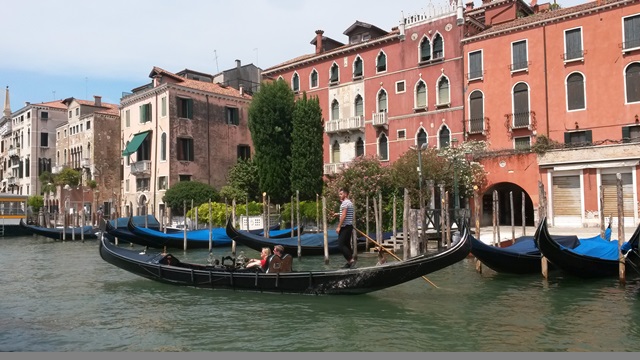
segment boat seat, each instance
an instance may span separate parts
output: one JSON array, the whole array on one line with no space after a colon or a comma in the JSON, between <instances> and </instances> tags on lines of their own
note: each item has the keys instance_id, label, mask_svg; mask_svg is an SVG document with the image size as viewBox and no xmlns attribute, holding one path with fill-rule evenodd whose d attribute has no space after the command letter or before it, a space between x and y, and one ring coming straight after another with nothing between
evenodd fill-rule
<instances>
[{"instance_id":1,"label":"boat seat","mask_svg":"<svg viewBox=\"0 0 640 360\"><path fill-rule=\"evenodd\" d=\"M268 267L266 271L268 273L283 273L292 271L292 256L288 254L284 254L282 258L274 254L269 259L268 263Z\"/></svg>"},{"instance_id":2,"label":"boat seat","mask_svg":"<svg viewBox=\"0 0 640 360\"><path fill-rule=\"evenodd\" d=\"M293 257L289 254L284 254L281 259L282 263L281 267L280 272L290 272L292 271L292 267Z\"/></svg>"}]
</instances>

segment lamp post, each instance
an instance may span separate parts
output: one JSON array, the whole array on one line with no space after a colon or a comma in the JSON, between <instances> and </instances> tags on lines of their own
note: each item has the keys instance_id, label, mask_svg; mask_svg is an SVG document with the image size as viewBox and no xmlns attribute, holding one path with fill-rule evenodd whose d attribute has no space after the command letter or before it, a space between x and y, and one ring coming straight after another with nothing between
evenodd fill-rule
<instances>
[{"instance_id":1,"label":"lamp post","mask_svg":"<svg viewBox=\"0 0 640 360\"><path fill-rule=\"evenodd\" d=\"M62 236L64 242L65 239L66 241L67 218L68 220L67 214L68 210L70 207L70 197L68 193L71 188L67 183L63 188L63 190L66 190L66 193L64 201L63 220L63 232Z\"/></svg>"}]
</instances>

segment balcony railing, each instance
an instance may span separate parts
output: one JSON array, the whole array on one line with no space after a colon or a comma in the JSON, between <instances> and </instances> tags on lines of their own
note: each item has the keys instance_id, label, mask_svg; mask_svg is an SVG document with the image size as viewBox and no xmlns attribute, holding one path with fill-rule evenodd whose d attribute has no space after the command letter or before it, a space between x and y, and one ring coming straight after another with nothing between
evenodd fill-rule
<instances>
[{"instance_id":1,"label":"balcony railing","mask_svg":"<svg viewBox=\"0 0 640 360\"><path fill-rule=\"evenodd\" d=\"M471 134L481 134L484 132L485 128L485 120L484 116L479 118L473 118L468 120L469 125L469 129L468 133Z\"/></svg>"},{"instance_id":2,"label":"balcony railing","mask_svg":"<svg viewBox=\"0 0 640 360\"><path fill-rule=\"evenodd\" d=\"M626 41L622 43L622 48L625 50L636 49L640 48L640 38L636 38L638 39L629 39L629 41Z\"/></svg>"},{"instance_id":3,"label":"balcony railing","mask_svg":"<svg viewBox=\"0 0 640 360\"><path fill-rule=\"evenodd\" d=\"M577 50L579 51L575 51L564 53L563 58L566 61L576 60L583 59L584 57L585 51L581 50Z\"/></svg>"},{"instance_id":4,"label":"balcony railing","mask_svg":"<svg viewBox=\"0 0 640 360\"><path fill-rule=\"evenodd\" d=\"M364 116L355 116L348 118L328 121L325 125L325 133L333 133L355 131L360 131L364 129Z\"/></svg>"},{"instance_id":5,"label":"balcony railing","mask_svg":"<svg viewBox=\"0 0 640 360\"><path fill-rule=\"evenodd\" d=\"M16 178L12 176L7 178L7 184L10 185L15 185L16 183Z\"/></svg>"},{"instance_id":6,"label":"balcony railing","mask_svg":"<svg viewBox=\"0 0 640 360\"><path fill-rule=\"evenodd\" d=\"M510 64L510 70L513 72L519 71L523 71L528 70L529 62L527 61L525 62L521 62Z\"/></svg>"},{"instance_id":7,"label":"balcony railing","mask_svg":"<svg viewBox=\"0 0 640 360\"><path fill-rule=\"evenodd\" d=\"M130 165L131 174L135 176L144 175L150 175L151 171L151 162L148 160L141 160L143 161L138 161L130 164L132 165Z\"/></svg>"},{"instance_id":8,"label":"balcony railing","mask_svg":"<svg viewBox=\"0 0 640 360\"><path fill-rule=\"evenodd\" d=\"M385 111L381 112L374 112L373 115L373 126L388 126L388 113Z\"/></svg>"},{"instance_id":9,"label":"balcony railing","mask_svg":"<svg viewBox=\"0 0 640 360\"><path fill-rule=\"evenodd\" d=\"M519 113L513 113L512 116L513 120L512 125L512 129L527 128L531 125L530 117L531 119L531 112L523 112Z\"/></svg>"},{"instance_id":10,"label":"balcony railing","mask_svg":"<svg viewBox=\"0 0 640 360\"><path fill-rule=\"evenodd\" d=\"M324 164L324 174L330 175L332 174L336 174L342 171L348 165L345 163L330 163L328 164Z\"/></svg>"},{"instance_id":11,"label":"balcony railing","mask_svg":"<svg viewBox=\"0 0 640 360\"><path fill-rule=\"evenodd\" d=\"M91 159L89 158L85 158L81 159L81 167L85 168L89 168L91 164Z\"/></svg>"},{"instance_id":12,"label":"balcony railing","mask_svg":"<svg viewBox=\"0 0 640 360\"><path fill-rule=\"evenodd\" d=\"M20 155L20 148L10 148L8 151L8 156L11 157L19 157Z\"/></svg>"}]
</instances>

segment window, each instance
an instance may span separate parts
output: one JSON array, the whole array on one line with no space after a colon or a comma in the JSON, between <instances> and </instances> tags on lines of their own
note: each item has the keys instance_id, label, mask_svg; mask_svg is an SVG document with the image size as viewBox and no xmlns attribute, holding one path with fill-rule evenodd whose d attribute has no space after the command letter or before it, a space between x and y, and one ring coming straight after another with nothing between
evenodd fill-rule
<instances>
[{"instance_id":1,"label":"window","mask_svg":"<svg viewBox=\"0 0 640 360\"><path fill-rule=\"evenodd\" d=\"M126 110L125 113L125 125L126 127L130 127L130 110Z\"/></svg>"},{"instance_id":2,"label":"window","mask_svg":"<svg viewBox=\"0 0 640 360\"><path fill-rule=\"evenodd\" d=\"M161 100L161 116L163 116L163 117L167 115L167 99L166 97L162 97Z\"/></svg>"},{"instance_id":3,"label":"window","mask_svg":"<svg viewBox=\"0 0 640 360\"><path fill-rule=\"evenodd\" d=\"M177 138L177 160L182 161L194 161L194 155L193 138Z\"/></svg>"},{"instance_id":4,"label":"window","mask_svg":"<svg viewBox=\"0 0 640 360\"><path fill-rule=\"evenodd\" d=\"M416 108L426 108L427 106L427 90L426 85L424 81L421 80L417 83L416 88L415 102Z\"/></svg>"},{"instance_id":5,"label":"window","mask_svg":"<svg viewBox=\"0 0 640 360\"><path fill-rule=\"evenodd\" d=\"M250 146L248 145L242 144L237 146L237 157L238 159L247 160L251 158Z\"/></svg>"},{"instance_id":6,"label":"window","mask_svg":"<svg viewBox=\"0 0 640 360\"><path fill-rule=\"evenodd\" d=\"M419 150L423 144L427 144L428 140L427 134L425 130L422 128L421 127L417 134L416 139L416 144L418 148Z\"/></svg>"},{"instance_id":7,"label":"window","mask_svg":"<svg viewBox=\"0 0 640 360\"><path fill-rule=\"evenodd\" d=\"M91 121L87 121L86 124L86 129L89 130L91 129Z\"/></svg>"},{"instance_id":8,"label":"window","mask_svg":"<svg viewBox=\"0 0 640 360\"><path fill-rule=\"evenodd\" d=\"M24 163L24 177L26 178L30 177L30 160L29 158L25 158Z\"/></svg>"},{"instance_id":9,"label":"window","mask_svg":"<svg viewBox=\"0 0 640 360\"><path fill-rule=\"evenodd\" d=\"M527 45L527 41L525 40L512 43L512 58L511 71L513 72L522 70L526 70L528 68Z\"/></svg>"},{"instance_id":10,"label":"window","mask_svg":"<svg viewBox=\"0 0 640 360\"><path fill-rule=\"evenodd\" d=\"M364 142L362 138L360 136L356 142L356 157L364 156Z\"/></svg>"},{"instance_id":11,"label":"window","mask_svg":"<svg viewBox=\"0 0 640 360\"><path fill-rule=\"evenodd\" d=\"M388 141L387 136L383 133L382 133L379 138L378 145L378 153L380 160L384 161L389 160L388 153Z\"/></svg>"},{"instance_id":12,"label":"window","mask_svg":"<svg viewBox=\"0 0 640 360\"><path fill-rule=\"evenodd\" d=\"M354 62L353 69L353 79L360 78L363 76L363 60L359 57L361 56L357 56Z\"/></svg>"},{"instance_id":13,"label":"window","mask_svg":"<svg viewBox=\"0 0 640 360\"><path fill-rule=\"evenodd\" d=\"M529 104L529 100L528 85L524 83L519 83L514 86L513 95L513 107L514 111L513 116L513 128L519 128L528 127L530 123L529 119L530 115Z\"/></svg>"},{"instance_id":14,"label":"window","mask_svg":"<svg viewBox=\"0 0 640 360\"><path fill-rule=\"evenodd\" d=\"M83 124L80 124L79 127L79 132L83 132Z\"/></svg>"},{"instance_id":15,"label":"window","mask_svg":"<svg viewBox=\"0 0 640 360\"><path fill-rule=\"evenodd\" d=\"M179 180L180 182L187 181L191 181L191 175L179 175Z\"/></svg>"},{"instance_id":16,"label":"window","mask_svg":"<svg viewBox=\"0 0 640 360\"><path fill-rule=\"evenodd\" d=\"M363 116L364 113L363 100L362 96L358 94L355 99L355 107L354 105L355 111L355 116Z\"/></svg>"},{"instance_id":17,"label":"window","mask_svg":"<svg viewBox=\"0 0 640 360\"><path fill-rule=\"evenodd\" d=\"M239 110L238 108L226 107L226 118L227 124L232 125L239 125Z\"/></svg>"},{"instance_id":18,"label":"window","mask_svg":"<svg viewBox=\"0 0 640 360\"><path fill-rule=\"evenodd\" d=\"M406 130L404 129L400 130L397 130L397 138L398 140L405 139L406 137Z\"/></svg>"},{"instance_id":19,"label":"window","mask_svg":"<svg viewBox=\"0 0 640 360\"><path fill-rule=\"evenodd\" d=\"M623 19L624 24L623 27L623 38L624 40L623 45L623 49L632 49L640 47L640 15L633 15L635 16L630 16Z\"/></svg>"},{"instance_id":20,"label":"window","mask_svg":"<svg viewBox=\"0 0 640 360\"><path fill-rule=\"evenodd\" d=\"M79 114L79 108L76 108L75 111L76 116L80 115Z\"/></svg>"},{"instance_id":21,"label":"window","mask_svg":"<svg viewBox=\"0 0 640 360\"><path fill-rule=\"evenodd\" d=\"M161 176L159 177L158 178L158 190L166 190L167 188L167 177L165 176Z\"/></svg>"},{"instance_id":22,"label":"window","mask_svg":"<svg viewBox=\"0 0 640 360\"><path fill-rule=\"evenodd\" d=\"M433 60L445 58L444 57L444 48L443 39L441 35L440 34L436 34L433 39Z\"/></svg>"},{"instance_id":23,"label":"window","mask_svg":"<svg viewBox=\"0 0 640 360\"><path fill-rule=\"evenodd\" d=\"M438 82L438 100L437 104L440 105L447 105L450 103L449 90L449 82L447 78L443 76L442 76Z\"/></svg>"},{"instance_id":24,"label":"window","mask_svg":"<svg viewBox=\"0 0 640 360\"><path fill-rule=\"evenodd\" d=\"M587 130L585 131L580 131L566 132L564 133L565 145L582 146L591 144L592 140L592 130Z\"/></svg>"},{"instance_id":25,"label":"window","mask_svg":"<svg viewBox=\"0 0 640 360\"><path fill-rule=\"evenodd\" d=\"M405 91L405 81L403 80L395 83L396 87L396 94L400 93L404 93Z\"/></svg>"},{"instance_id":26,"label":"window","mask_svg":"<svg viewBox=\"0 0 640 360\"><path fill-rule=\"evenodd\" d=\"M338 101L334 99L331 104L331 120L338 120L339 118L339 103Z\"/></svg>"},{"instance_id":27,"label":"window","mask_svg":"<svg viewBox=\"0 0 640 360\"><path fill-rule=\"evenodd\" d=\"M582 35L581 28L565 30L565 49L564 60L568 61L571 60L582 59L584 56L582 45Z\"/></svg>"},{"instance_id":28,"label":"window","mask_svg":"<svg viewBox=\"0 0 640 360\"><path fill-rule=\"evenodd\" d=\"M439 147L442 148L446 148L450 146L450 140L451 142L450 135L450 131L447 126L443 126L440 130L438 140L439 138Z\"/></svg>"},{"instance_id":29,"label":"window","mask_svg":"<svg viewBox=\"0 0 640 360\"><path fill-rule=\"evenodd\" d=\"M166 133L162 133L161 138L160 161L166 161L167 157L167 135Z\"/></svg>"},{"instance_id":30,"label":"window","mask_svg":"<svg viewBox=\"0 0 640 360\"><path fill-rule=\"evenodd\" d=\"M150 178L137 178L136 181L136 191L149 191L150 187Z\"/></svg>"},{"instance_id":31,"label":"window","mask_svg":"<svg viewBox=\"0 0 640 360\"><path fill-rule=\"evenodd\" d=\"M625 71L626 102L627 103L640 102L640 63L631 63Z\"/></svg>"},{"instance_id":32,"label":"window","mask_svg":"<svg viewBox=\"0 0 640 360\"><path fill-rule=\"evenodd\" d=\"M386 55L383 53L385 52L380 52L377 58L376 65L376 71L379 72L383 72L387 70L387 64Z\"/></svg>"},{"instance_id":33,"label":"window","mask_svg":"<svg viewBox=\"0 0 640 360\"><path fill-rule=\"evenodd\" d=\"M569 111L576 110L581 110L585 109L585 93L584 78L582 74L578 73L571 73L567 78L566 82L567 102L567 108Z\"/></svg>"},{"instance_id":34,"label":"window","mask_svg":"<svg viewBox=\"0 0 640 360\"><path fill-rule=\"evenodd\" d=\"M420 44L419 50L420 56L419 62L425 62L430 60L431 58L431 45L429 39L425 36Z\"/></svg>"},{"instance_id":35,"label":"window","mask_svg":"<svg viewBox=\"0 0 640 360\"><path fill-rule=\"evenodd\" d=\"M518 137L514 138L514 146L515 150L529 150L531 147L531 140L529 136L525 137Z\"/></svg>"},{"instance_id":36,"label":"window","mask_svg":"<svg viewBox=\"0 0 640 360\"><path fill-rule=\"evenodd\" d=\"M40 146L43 147L49 147L48 134L49 136L49 134L45 132L41 132Z\"/></svg>"},{"instance_id":37,"label":"window","mask_svg":"<svg viewBox=\"0 0 640 360\"><path fill-rule=\"evenodd\" d=\"M72 118L72 111L71 110L67 113L69 114L69 118Z\"/></svg>"},{"instance_id":38,"label":"window","mask_svg":"<svg viewBox=\"0 0 640 360\"><path fill-rule=\"evenodd\" d=\"M378 94L378 99L377 104L378 108L378 112L385 112L388 110L387 103L387 94L386 92L383 88Z\"/></svg>"},{"instance_id":39,"label":"window","mask_svg":"<svg viewBox=\"0 0 640 360\"><path fill-rule=\"evenodd\" d=\"M177 99L178 105L178 117L183 118L189 119L193 119L193 99L183 98L179 98Z\"/></svg>"},{"instance_id":40,"label":"window","mask_svg":"<svg viewBox=\"0 0 640 360\"><path fill-rule=\"evenodd\" d=\"M337 140L332 144L331 151L331 159L332 163L340 163L340 146Z\"/></svg>"},{"instance_id":41,"label":"window","mask_svg":"<svg viewBox=\"0 0 640 360\"><path fill-rule=\"evenodd\" d=\"M140 123L144 123L152 121L151 120L151 105L152 104L148 103L146 104L140 105L139 110L140 108Z\"/></svg>"},{"instance_id":42,"label":"window","mask_svg":"<svg viewBox=\"0 0 640 360\"><path fill-rule=\"evenodd\" d=\"M299 92L300 88L300 82L299 75L296 73L295 72L292 78L292 90L295 92Z\"/></svg>"},{"instance_id":43,"label":"window","mask_svg":"<svg viewBox=\"0 0 640 360\"><path fill-rule=\"evenodd\" d=\"M626 126L622 127L622 139L624 143L625 143L634 142L632 143L640 142L640 128L639 124L634 126Z\"/></svg>"},{"instance_id":44,"label":"window","mask_svg":"<svg viewBox=\"0 0 640 360\"><path fill-rule=\"evenodd\" d=\"M127 179L125 181L125 192L129 192L129 187L130 189L129 183L130 185L130 181L131 180Z\"/></svg>"},{"instance_id":45,"label":"window","mask_svg":"<svg viewBox=\"0 0 640 360\"><path fill-rule=\"evenodd\" d=\"M484 120L483 99L483 95L481 91L475 90L470 94L469 101L469 114L470 118L469 123L469 133L472 134L482 133L484 130Z\"/></svg>"},{"instance_id":46,"label":"window","mask_svg":"<svg viewBox=\"0 0 640 360\"><path fill-rule=\"evenodd\" d=\"M467 77L469 80L480 79L483 77L482 51L478 50L480 51L469 52L469 72Z\"/></svg>"},{"instance_id":47,"label":"window","mask_svg":"<svg viewBox=\"0 0 640 360\"><path fill-rule=\"evenodd\" d=\"M337 83L339 80L339 68L337 64L335 63L334 62L330 69L330 78L329 82L332 83Z\"/></svg>"},{"instance_id":48,"label":"window","mask_svg":"<svg viewBox=\"0 0 640 360\"><path fill-rule=\"evenodd\" d=\"M318 73L315 69L311 72L310 77L310 88L314 88L318 87Z\"/></svg>"},{"instance_id":49,"label":"window","mask_svg":"<svg viewBox=\"0 0 640 360\"><path fill-rule=\"evenodd\" d=\"M41 120L48 120L49 116L49 113L45 111L43 111L39 114L41 114Z\"/></svg>"}]
</instances>

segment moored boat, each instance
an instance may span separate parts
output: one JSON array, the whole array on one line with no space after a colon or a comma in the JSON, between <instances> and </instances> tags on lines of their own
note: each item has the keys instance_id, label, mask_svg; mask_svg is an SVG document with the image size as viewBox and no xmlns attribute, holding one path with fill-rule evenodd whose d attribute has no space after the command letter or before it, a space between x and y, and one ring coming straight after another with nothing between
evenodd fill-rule
<instances>
[{"instance_id":1,"label":"moored boat","mask_svg":"<svg viewBox=\"0 0 640 360\"><path fill-rule=\"evenodd\" d=\"M30 233L58 240L81 240L84 236L84 239L97 239L97 230L91 226L78 227L56 228L48 228L32 225L25 224L21 218L20 222L20 226L30 232Z\"/></svg>"}]
</instances>

